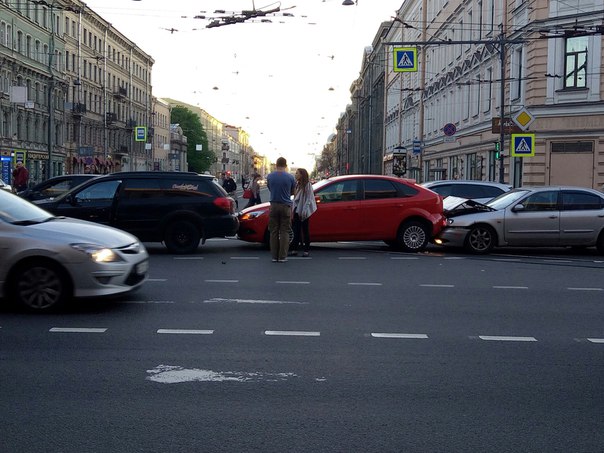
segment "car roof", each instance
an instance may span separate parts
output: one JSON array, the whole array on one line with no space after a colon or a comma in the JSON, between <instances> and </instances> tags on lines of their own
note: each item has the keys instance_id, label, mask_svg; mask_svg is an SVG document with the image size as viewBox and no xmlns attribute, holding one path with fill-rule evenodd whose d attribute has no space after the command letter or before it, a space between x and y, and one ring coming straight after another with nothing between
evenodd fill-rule
<instances>
[{"instance_id":1,"label":"car roof","mask_svg":"<svg viewBox=\"0 0 604 453\"><path fill-rule=\"evenodd\" d=\"M351 174L349 175L340 175L327 178L328 181L335 181L353 179L381 179L394 181L403 182L414 184L417 182L413 179L405 178L401 178L394 176L387 175L369 174Z\"/></svg>"},{"instance_id":2,"label":"car roof","mask_svg":"<svg viewBox=\"0 0 604 453\"><path fill-rule=\"evenodd\" d=\"M421 185L428 188L434 186L441 184L450 184L455 185L472 184L488 186L493 187L497 187L510 190L512 186L508 184L493 181L471 180L436 180L434 181L425 182L420 184Z\"/></svg>"},{"instance_id":3,"label":"car roof","mask_svg":"<svg viewBox=\"0 0 604 453\"><path fill-rule=\"evenodd\" d=\"M143 177L166 178L182 177L184 176L189 177L193 177L210 180L214 178L212 175L201 174L193 172L165 171L129 171L125 172L118 172L99 176L100 178L105 179L124 178L122 177L133 178Z\"/></svg>"}]
</instances>

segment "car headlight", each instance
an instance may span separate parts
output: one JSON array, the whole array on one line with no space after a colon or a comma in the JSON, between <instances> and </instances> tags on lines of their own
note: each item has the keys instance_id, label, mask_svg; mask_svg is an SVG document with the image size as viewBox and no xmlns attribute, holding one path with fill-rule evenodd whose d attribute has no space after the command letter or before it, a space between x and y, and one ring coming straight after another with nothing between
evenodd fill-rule
<instances>
[{"instance_id":1,"label":"car headlight","mask_svg":"<svg viewBox=\"0 0 604 453\"><path fill-rule=\"evenodd\" d=\"M124 261L121 257L109 248L94 244L71 244L71 247L86 254L95 262L102 263Z\"/></svg>"},{"instance_id":2,"label":"car headlight","mask_svg":"<svg viewBox=\"0 0 604 453\"><path fill-rule=\"evenodd\" d=\"M264 214L267 211L253 211L255 212L246 213L241 216L240 220L251 220L256 218Z\"/></svg>"}]
</instances>

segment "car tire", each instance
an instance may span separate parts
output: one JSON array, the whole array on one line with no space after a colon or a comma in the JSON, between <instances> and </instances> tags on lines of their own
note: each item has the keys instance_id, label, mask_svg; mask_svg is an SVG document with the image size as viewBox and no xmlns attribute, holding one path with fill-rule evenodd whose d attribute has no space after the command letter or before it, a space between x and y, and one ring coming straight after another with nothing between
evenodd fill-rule
<instances>
[{"instance_id":1,"label":"car tire","mask_svg":"<svg viewBox=\"0 0 604 453\"><path fill-rule=\"evenodd\" d=\"M497 240L495 231L489 225L475 225L470 229L465 242L465 247L468 252L475 254L487 254L493 249Z\"/></svg>"},{"instance_id":2,"label":"car tire","mask_svg":"<svg viewBox=\"0 0 604 453\"><path fill-rule=\"evenodd\" d=\"M602 255L604 255L604 230L602 231L601 231L596 244L597 251Z\"/></svg>"},{"instance_id":3,"label":"car tire","mask_svg":"<svg viewBox=\"0 0 604 453\"><path fill-rule=\"evenodd\" d=\"M72 285L65 271L58 265L54 263L45 261L38 261L36 262L28 262L21 265L11 274L11 286L9 291L12 299L16 302L30 311L35 312L46 312L53 311L63 306L72 295Z\"/></svg>"},{"instance_id":4,"label":"car tire","mask_svg":"<svg viewBox=\"0 0 604 453\"><path fill-rule=\"evenodd\" d=\"M427 247L429 240L429 233L427 227L422 223L418 221L407 221L399 229L397 239L398 247L402 250L408 252L418 252L422 251Z\"/></svg>"},{"instance_id":5,"label":"car tire","mask_svg":"<svg viewBox=\"0 0 604 453\"><path fill-rule=\"evenodd\" d=\"M176 254L185 254L194 253L199 246L201 235L199 230L196 225L189 221L179 220L180 221L175 221L168 225L165 232L164 243L170 252Z\"/></svg>"}]
</instances>

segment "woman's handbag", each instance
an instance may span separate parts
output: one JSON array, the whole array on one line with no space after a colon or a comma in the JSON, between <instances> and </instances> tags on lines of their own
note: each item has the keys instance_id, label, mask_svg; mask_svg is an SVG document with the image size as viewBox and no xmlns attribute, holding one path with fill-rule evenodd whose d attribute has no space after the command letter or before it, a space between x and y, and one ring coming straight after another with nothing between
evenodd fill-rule
<instances>
[{"instance_id":1,"label":"woman's handbag","mask_svg":"<svg viewBox=\"0 0 604 453\"><path fill-rule=\"evenodd\" d=\"M253 195L252 190L250 189L244 189L242 197L245 199L251 199Z\"/></svg>"}]
</instances>

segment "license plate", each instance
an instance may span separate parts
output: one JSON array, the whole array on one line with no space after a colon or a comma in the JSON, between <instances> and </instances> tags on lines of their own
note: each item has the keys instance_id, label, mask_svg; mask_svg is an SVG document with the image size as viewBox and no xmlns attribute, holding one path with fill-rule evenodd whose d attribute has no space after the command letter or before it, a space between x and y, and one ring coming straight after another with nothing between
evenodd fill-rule
<instances>
[{"instance_id":1,"label":"license plate","mask_svg":"<svg viewBox=\"0 0 604 453\"><path fill-rule=\"evenodd\" d=\"M148 269L148 261L143 261L145 262L138 263L136 266L136 273L140 275L142 275L146 273Z\"/></svg>"}]
</instances>

